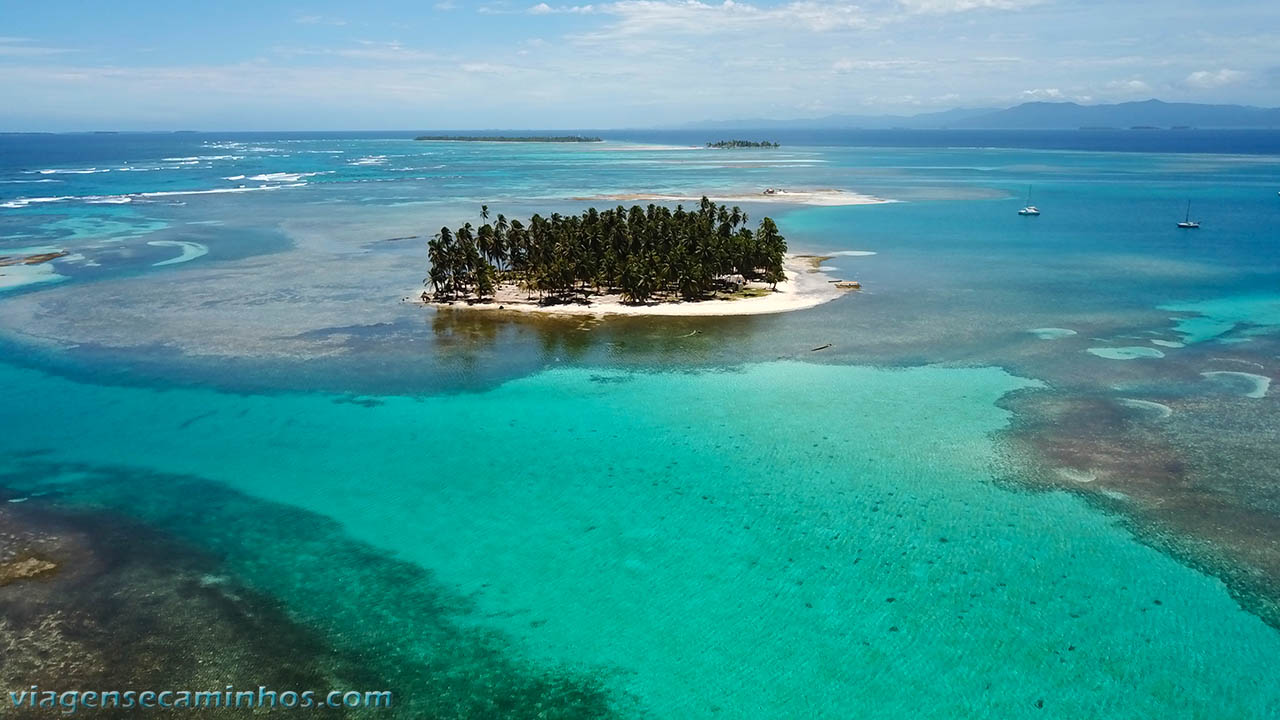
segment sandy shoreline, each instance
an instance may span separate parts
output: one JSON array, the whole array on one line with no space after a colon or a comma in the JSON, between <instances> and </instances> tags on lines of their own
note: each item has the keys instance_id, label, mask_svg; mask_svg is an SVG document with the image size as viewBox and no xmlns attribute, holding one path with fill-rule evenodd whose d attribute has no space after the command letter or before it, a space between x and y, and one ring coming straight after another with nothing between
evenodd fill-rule
<instances>
[{"instance_id":1,"label":"sandy shoreline","mask_svg":"<svg viewBox=\"0 0 1280 720\"><path fill-rule=\"evenodd\" d=\"M506 284L496 294L495 301L480 303L457 301L447 303L423 302L419 293L409 297L411 301L439 308L567 315L698 316L734 316L782 313L814 307L838 298L847 291L836 287L834 281L841 279L822 271L821 262L826 258L806 255L787 256L784 266L788 281L777 284L777 290L757 297L636 304L625 303L618 295L595 296L589 304L538 305L537 298ZM752 282L751 287L769 287Z\"/></svg>"},{"instance_id":2,"label":"sandy shoreline","mask_svg":"<svg viewBox=\"0 0 1280 720\"><path fill-rule=\"evenodd\" d=\"M779 190L769 194L761 192L734 192L723 194L706 193L708 199L720 203L765 203L798 204L820 206L842 206L882 204L898 202L890 199L835 189L820 189L803 191ZM697 203L702 197L649 193L628 193L571 198L576 201L641 202L678 202Z\"/></svg>"}]
</instances>

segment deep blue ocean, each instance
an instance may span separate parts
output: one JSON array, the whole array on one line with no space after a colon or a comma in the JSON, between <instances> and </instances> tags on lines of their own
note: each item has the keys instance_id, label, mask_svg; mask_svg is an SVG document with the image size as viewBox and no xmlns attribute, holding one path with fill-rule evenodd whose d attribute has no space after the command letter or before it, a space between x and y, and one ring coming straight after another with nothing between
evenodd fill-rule
<instances>
[{"instance_id":1,"label":"deep blue ocean","mask_svg":"<svg viewBox=\"0 0 1280 720\"><path fill-rule=\"evenodd\" d=\"M899 718L1274 717L1280 714L1280 493L1280 132L1246 131L599 131L603 144L417 143L413 133L156 133L0 136L0 352L0 501L86 529L109 521L172 551L161 568L206 563L198 582L148 574L152 597L256 598L296 631L277 645L290 661L351 683L395 689L401 717ZM425 240L442 226L479 221L480 205L514 218L617 204L625 196L737 197L754 220L773 216L794 252L821 255L830 274L861 280L863 291L796 313L726 318L520 317L412 304L426 274ZM92 605L116 566L69 561L62 599ZM158 626L106 625L119 639L148 636L158 644L214 621L193 609ZM892 202L824 205L766 199L763 188L833 190ZM254 687L259 667L226 645L227 683ZM732 137L779 140L779 149L705 150L705 142ZM258 628L246 610L229 626ZM1043 215L1018 216L1029 197ZM1189 213L1199 230L1175 227Z\"/></svg>"}]
</instances>

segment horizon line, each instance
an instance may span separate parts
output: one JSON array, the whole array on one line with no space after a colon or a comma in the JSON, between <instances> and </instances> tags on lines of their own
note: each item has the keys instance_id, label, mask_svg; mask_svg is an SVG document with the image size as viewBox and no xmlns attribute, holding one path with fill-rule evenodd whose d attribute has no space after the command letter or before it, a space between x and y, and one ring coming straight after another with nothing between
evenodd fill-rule
<instances>
[{"instance_id":1,"label":"horizon line","mask_svg":"<svg viewBox=\"0 0 1280 720\"><path fill-rule=\"evenodd\" d=\"M824 131L905 132L997 132L1022 133L1026 132L1167 131L1280 131L1280 126L1145 126L1091 126L1027 128L973 127L871 127L834 125L800 127L764 126L746 124L709 127L668 126L576 128L531 128L509 127L432 129L360 128L332 128L310 129L289 128L141 129L118 128L114 129L44 130L0 130L0 135L189 134L235 133L413 133L436 132L467 133L496 132L530 132L543 133L566 132L717 132L730 131L801 132ZM788 121L770 121L781 123Z\"/></svg>"}]
</instances>

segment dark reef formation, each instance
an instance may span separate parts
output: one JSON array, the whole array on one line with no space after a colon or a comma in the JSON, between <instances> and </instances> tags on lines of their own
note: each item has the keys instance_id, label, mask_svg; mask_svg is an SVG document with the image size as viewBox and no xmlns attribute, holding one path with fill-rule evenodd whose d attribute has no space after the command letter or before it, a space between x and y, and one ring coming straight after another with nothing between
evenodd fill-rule
<instances>
[{"instance_id":1,"label":"dark reef formation","mask_svg":"<svg viewBox=\"0 0 1280 720\"><path fill-rule=\"evenodd\" d=\"M16 471L0 475L0 500L31 498L19 503L0 503L1 565L34 557L58 568L0 586L0 681L6 688L93 689L159 688L217 690L229 684L238 689L391 690L394 708L315 712L324 717L433 718L605 718L617 716L621 699L606 691L598 671L539 665L521 658L506 637L475 622L473 602L438 584L428 571L345 536L338 522L299 509L251 498L202 478L156 474L132 469L46 463L37 456L24 460ZM50 476L76 477L48 496L39 496ZM202 710L211 718L223 711ZM133 717L106 713L94 717Z\"/></svg>"},{"instance_id":2,"label":"dark reef formation","mask_svg":"<svg viewBox=\"0 0 1280 720\"><path fill-rule=\"evenodd\" d=\"M215 559L182 546L145 527L109 512L69 512L50 508L37 497L24 502L0 504L0 686L7 692L38 687L40 691L168 690L219 691L229 684L243 691L263 685L279 690L359 687L376 682L376 677L339 669L319 636L289 620L276 602L217 573ZM136 718L138 709L79 709L86 718ZM201 709L208 717L243 717L245 710ZM331 710L326 717L353 717L343 710ZM14 710L6 693L3 715ZM60 713L62 709L28 711Z\"/></svg>"}]
</instances>

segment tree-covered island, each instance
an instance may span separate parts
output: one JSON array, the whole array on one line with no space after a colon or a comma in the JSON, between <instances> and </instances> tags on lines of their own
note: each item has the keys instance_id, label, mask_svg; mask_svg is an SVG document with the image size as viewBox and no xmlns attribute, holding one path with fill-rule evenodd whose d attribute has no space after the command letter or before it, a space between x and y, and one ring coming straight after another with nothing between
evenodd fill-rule
<instances>
[{"instance_id":1,"label":"tree-covered island","mask_svg":"<svg viewBox=\"0 0 1280 720\"><path fill-rule=\"evenodd\" d=\"M592 297L614 295L629 303L711 299L718 292L770 293L770 287L744 288L751 281L774 285L787 279L783 266L787 245L773 220L765 217L754 231L747 226L748 215L738 207L721 206L703 197L696 209L632 206L601 210L591 208L576 216L534 214L527 224L498 215L491 225L487 205L481 208L482 223L477 229L468 223L454 230L444 227L428 242L429 270L423 302L483 301L499 294L537 296L539 304L590 303Z\"/></svg>"},{"instance_id":2,"label":"tree-covered island","mask_svg":"<svg viewBox=\"0 0 1280 720\"><path fill-rule=\"evenodd\" d=\"M722 140L714 142L708 142L705 147L717 149L748 148L776 148L780 147L779 143L767 141L753 141L737 139L733 140Z\"/></svg>"},{"instance_id":3,"label":"tree-covered island","mask_svg":"<svg viewBox=\"0 0 1280 720\"><path fill-rule=\"evenodd\" d=\"M535 142L558 143L594 143L603 141L601 137L573 136L466 136L425 135L413 138L417 141L494 142L530 143Z\"/></svg>"}]
</instances>

